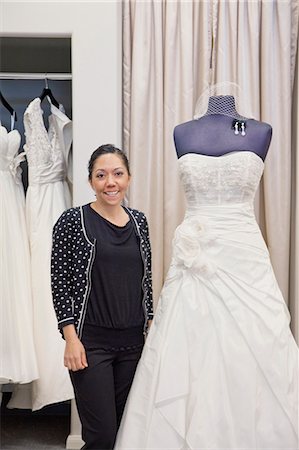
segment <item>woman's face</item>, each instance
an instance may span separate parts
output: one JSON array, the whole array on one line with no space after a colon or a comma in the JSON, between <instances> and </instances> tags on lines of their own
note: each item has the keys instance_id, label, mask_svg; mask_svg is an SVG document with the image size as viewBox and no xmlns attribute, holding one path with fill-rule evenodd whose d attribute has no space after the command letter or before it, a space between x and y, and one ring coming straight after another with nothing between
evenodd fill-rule
<instances>
[{"instance_id":1,"label":"woman's face","mask_svg":"<svg viewBox=\"0 0 299 450\"><path fill-rule=\"evenodd\" d=\"M120 156L113 153L109 153L100 156L95 160L91 176L90 183L92 188L96 194L97 200L102 206L115 206L120 204L124 198L130 182L130 177L124 164Z\"/></svg>"}]
</instances>

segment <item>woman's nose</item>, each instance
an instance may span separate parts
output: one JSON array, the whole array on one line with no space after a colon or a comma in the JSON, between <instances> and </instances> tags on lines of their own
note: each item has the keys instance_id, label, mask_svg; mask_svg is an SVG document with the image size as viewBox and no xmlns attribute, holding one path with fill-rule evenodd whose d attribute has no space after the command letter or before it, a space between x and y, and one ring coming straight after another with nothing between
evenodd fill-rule
<instances>
[{"instance_id":1,"label":"woman's nose","mask_svg":"<svg viewBox=\"0 0 299 450\"><path fill-rule=\"evenodd\" d=\"M113 174L108 174L107 183L109 185L114 185L115 183L114 177Z\"/></svg>"}]
</instances>

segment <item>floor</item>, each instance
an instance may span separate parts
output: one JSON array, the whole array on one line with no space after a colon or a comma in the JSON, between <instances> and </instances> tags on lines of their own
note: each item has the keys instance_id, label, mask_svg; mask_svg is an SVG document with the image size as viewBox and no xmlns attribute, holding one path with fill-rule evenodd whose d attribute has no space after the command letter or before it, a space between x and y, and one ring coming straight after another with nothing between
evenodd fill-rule
<instances>
[{"instance_id":1,"label":"floor","mask_svg":"<svg viewBox=\"0 0 299 450\"><path fill-rule=\"evenodd\" d=\"M0 449L7 450L60 450L65 449L65 443L69 433L70 419L70 402L65 402L61 404L45 407L40 411L32 412L29 410L21 410L17 409L11 410L7 409L6 405L9 399L9 394L3 394L1 409L0 438Z\"/></svg>"}]
</instances>

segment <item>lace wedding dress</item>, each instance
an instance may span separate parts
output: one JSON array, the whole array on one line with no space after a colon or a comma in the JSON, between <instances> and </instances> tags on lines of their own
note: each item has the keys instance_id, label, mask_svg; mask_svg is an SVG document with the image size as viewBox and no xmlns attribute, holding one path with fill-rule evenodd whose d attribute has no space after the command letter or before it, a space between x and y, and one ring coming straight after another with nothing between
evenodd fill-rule
<instances>
[{"instance_id":1,"label":"lace wedding dress","mask_svg":"<svg viewBox=\"0 0 299 450\"><path fill-rule=\"evenodd\" d=\"M267 249L254 215L253 201L264 167L263 161L253 152L243 151L216 157L194 154L183 155L178 161L181 179L185 190L187 205L185 219L175 232L171 265L162 291L154 321L150 330L129 396L114 449L173 449L214 449L298 450L298 349L289 328L289 314L275 278Z\"/></svg>"},{"instance_id":2,"label":"lace wedding dress","mask_svg":"<svg viewBox=\"0 0 299 450\"><path fill-rule=\"evenodd\" d=\"M24 147L27 157L29 173L29 185L26 197L26 213L30 244L33 300L34 308L34 331L39 373L39 378L29 386L29 392L24 389L16 389L7 407L39 409L46 405L70 399L74 396L72 387L68 372L63 363L64 351L64 343L58 330L52 300L50 274L50 264L53 226L63 211L71 206L70 192L66 179L68 153L71 145L71 121L65 114L52 104L49 119L49 130L45 128L40 99L36 98L28 106L24 114L24 123L26 139L26 143Z\"/></svg>"}]
</instances>

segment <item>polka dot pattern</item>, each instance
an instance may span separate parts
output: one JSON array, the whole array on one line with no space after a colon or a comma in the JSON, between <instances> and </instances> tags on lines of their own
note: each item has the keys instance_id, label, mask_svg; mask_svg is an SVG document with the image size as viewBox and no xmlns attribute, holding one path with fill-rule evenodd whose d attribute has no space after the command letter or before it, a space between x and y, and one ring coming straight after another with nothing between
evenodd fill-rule
<instances>
[{"instance_id":1,"label":"polka dot pattern","mask_svg":"<svg viewBox=\"0 0 299 450\"><path fill-rule=\"evenodd\" d=\"M80 338L81 337L87 305L89 295L91 287L91 274L95 253L95 245L88 237L85 230L82 207L77 207L66 210L60 217L54 226L53 231L51 266L51 279L53 303L58 322L58 328L62 331L63 327L69 324L74 324ZM151 249L150 245L148 224L145 216L142 212L129 208L125 208L132 217L135 225L136 231L139 236L141 254L144 265L144 274L142 282L144 310L145 314L145 329L148 321L153 318L152 284L151 261Z\"/></svg>"}]
</instances>

